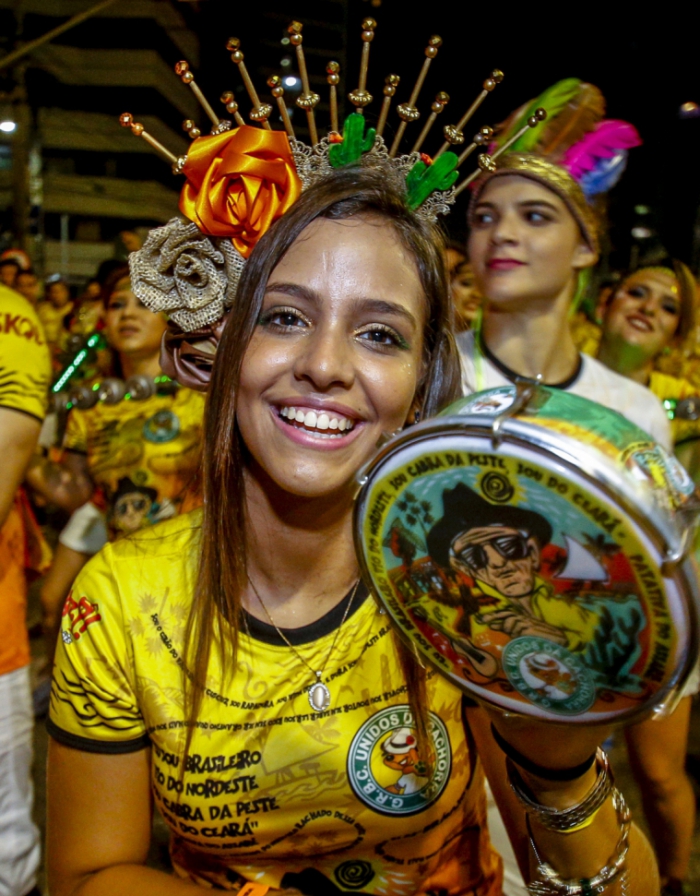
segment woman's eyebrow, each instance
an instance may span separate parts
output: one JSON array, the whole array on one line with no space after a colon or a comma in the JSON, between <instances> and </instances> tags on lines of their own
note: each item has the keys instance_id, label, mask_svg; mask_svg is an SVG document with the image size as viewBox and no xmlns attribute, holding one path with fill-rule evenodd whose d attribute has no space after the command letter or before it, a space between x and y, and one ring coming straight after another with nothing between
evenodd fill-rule
<instances>
[{"instance_id":1,"label":"woman's eyebrow","mask_svg":"<svg viewBox=\"0 0 700 896\"><path fill-rule=\"evenodd\" d=\"M415 328L418 326L416 319L412 313L403 305L385 300L366 298L361 298L355 301L359 310L382 314L394 315L402 318Z\"/></svg>"},{"instance_id":2,"label":"woman's eyebrow","mask_svg":"<svg viewBox=\"0 0 700 896\"><path fill-rule=\"evenodd\" d=\"M265 292L266 295L270 293L280 293L295 298L303 299L315 305L319 305L322 299L317 292L301 284L278 282L274 283L268 283Z\"/></svg>"},{"instance_id":3,"label":"woman's eyebrow","mask_svg":"<svg viewBox=\"0 0 700 896\"><path fill-rule=\"evenodd\" d=\"M538 199L534 199L530 200L524 200L518 203L519 208L523 208L544 207L556 212L560 212L560 208L556 205L546 200Z\"/></svg>"}]
</instances>

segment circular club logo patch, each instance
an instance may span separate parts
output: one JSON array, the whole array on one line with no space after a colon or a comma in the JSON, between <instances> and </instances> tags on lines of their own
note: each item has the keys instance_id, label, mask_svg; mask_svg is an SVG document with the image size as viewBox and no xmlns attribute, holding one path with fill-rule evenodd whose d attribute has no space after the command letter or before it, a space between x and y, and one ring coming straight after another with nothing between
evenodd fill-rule
<instances>
[{"instance_id":1,"label":"circular club logo patch","mask_svg":"<svg viewBox=\"0 0 700 896\"><path fill-rule=\"evenodd\" d=\"M587 669L579 658L560 645L535 636L519 637L508 643L503 651L503 667L508 680L518 692L527 698L535 705L553 712L571 715L585 712L592 706L596 698L596 688Z\"/></svg>"},{"instance_id":2,"label":"circular club logo patch","mask_svg":"<svg viewBox=\"0 0 700 896\"><path fill-rule=\"evenodd\" d=\"M440 796L449 778L451 767L451 748L446 727L438 716L431 712L429 716L432 744L430 757L420 756L413 716L408 704L382 709L364 723L353 739L348 756L348 777L353 790L359 799L373 810L385 815L410 815L423 811Z\"/></svg>"}]
</instances>

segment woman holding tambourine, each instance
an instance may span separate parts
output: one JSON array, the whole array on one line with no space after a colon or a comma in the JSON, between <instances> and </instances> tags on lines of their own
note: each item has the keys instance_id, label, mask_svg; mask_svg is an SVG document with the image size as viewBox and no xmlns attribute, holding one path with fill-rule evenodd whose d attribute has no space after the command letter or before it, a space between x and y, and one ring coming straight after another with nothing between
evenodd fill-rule
<instances>
[{"instance_id":1,"label":"woman holding tambourine","mask_svg":"<svg viewBox=\"0 0 700 896\"><path fill-rule=\"evenodd\" d=\"M88 564L76 582L59 641L50 718L48 865L53 896L192 894L213 888L257 896L267 893L499 894L501 870L486 833L482 768L496 790L524 873L537 893L657 893L658 881L650 846L631 820L600 743L606 726L549 726L538 717L464 706L461 689L426 667L418 640L405 647L389 618L361 581L357 555L376 547L398 577L425 574L419 596L444 627L476 602L462 573L430 569L415 533L434 534L439 522L416 496L403 495L403 525L380 531L391 494L374 494L363 547L361 514L353 521L358 478L388 434L415 431L459 392L459 361L451 332L448 288L440 238L417 190L429 165L414 158L411 179L367 140L364 159L331 154L335 146L351 152L351 129L365 129L356 113L342 141L323 147L332 165L310 173L277 132L243 126L195 142L183 170L188 180L181 207L195 225L176 220L154 232L132 262L133 291L157 311L166 304L181 329L168 339L171 370L208 388L204 443L204 508L113 543ZM153 799L169 827L175 877L146 867ZM501 672L466 635L459 648L479 681L497 681ZM492 547L468 536L445 539L448 558L468 564ZM494 548L507 554L524 550L503 534ZM296 166L311 177L303 194ZM383 572L369 561L366 580ZM207 303L204 286L220 283ZM165 289L181 286L183 302ZM245 179L230 172L244 162Z\"/></svg>"}]
</instances>

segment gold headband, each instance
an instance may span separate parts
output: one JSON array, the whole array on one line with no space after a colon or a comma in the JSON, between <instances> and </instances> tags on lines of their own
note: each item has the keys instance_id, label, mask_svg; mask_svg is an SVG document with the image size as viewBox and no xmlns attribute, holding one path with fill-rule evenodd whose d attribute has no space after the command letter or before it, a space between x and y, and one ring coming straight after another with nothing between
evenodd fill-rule
<instances>
[{"instance_id":1,"label":"gold headband","mask_svg":"<svg viewBox=\"0 0 700 896\"><path fill-rule=\"evenodd\" d=\"M563 201L578 224L585 242L593 252L599 254L599 226L594 211L585 199L582 189L576 181L564 168L551 162L542 156L531 153L511 153L502 157L495 171L487 172L476 181L469 208L468 217L471 222L477 203L485 187L492 179L500 176L517 175L535 181L556 194Z\"/></svg>"}]
</instances>

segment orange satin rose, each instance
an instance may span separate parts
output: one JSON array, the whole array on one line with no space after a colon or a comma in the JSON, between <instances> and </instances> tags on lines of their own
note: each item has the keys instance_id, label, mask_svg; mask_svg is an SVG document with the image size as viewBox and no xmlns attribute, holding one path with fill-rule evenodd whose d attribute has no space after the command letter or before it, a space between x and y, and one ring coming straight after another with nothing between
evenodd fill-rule
<instances>
[{"instance_id":1,"label":"orange satin rose","mask_svg":"<svg viewBox=\"0 0 700 896\"><path fill-rule=\"evenodd\" d=\"M219 237L230 237L234 246L243 257L247 258L260 238L276 219L282 216L298 198L301 192L301 185L292 157L287 136L283 131L272 131L245 125L218 135L200 137L191 144L183 170L187 180L180 197L180 210L206 234Z\"/></svg>"}]
</instances>

